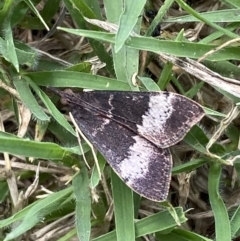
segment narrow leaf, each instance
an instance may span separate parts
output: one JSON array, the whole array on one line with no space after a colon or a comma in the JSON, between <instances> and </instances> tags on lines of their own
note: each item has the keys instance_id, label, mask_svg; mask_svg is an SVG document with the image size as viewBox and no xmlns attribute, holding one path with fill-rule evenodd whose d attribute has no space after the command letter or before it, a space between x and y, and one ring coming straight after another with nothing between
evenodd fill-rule
<instances>
[{"instance_id":1,"label":"narrow leaf","mask_svg":"<svg viewBox=\"0 0 240 241\"><path fill-rule=\"evenodd\" d=\"M115 216L116 230L117 240L120 241L135 241L135 233L134 218L134 214L133 197L132 190L124 184L122 180L112 171L112 184L114 203L114 210Z\"/></svg>"},{"instance_id":2,"label":"narrow leaf","mask_svg":"<svg viewBox=\"0 0 240 241\"><path fill-rule=\"evenodd\" d=\"M91 206L91 202L89 185L89 181L87 171L85 167L82 167L81 170L78 175L75 176L73 180L73 186L74 192L76 199L76 225L77 233L79 240L84 241L89 241L90 239L91 221L90 223Z\"/></svg>"}]
</instances>

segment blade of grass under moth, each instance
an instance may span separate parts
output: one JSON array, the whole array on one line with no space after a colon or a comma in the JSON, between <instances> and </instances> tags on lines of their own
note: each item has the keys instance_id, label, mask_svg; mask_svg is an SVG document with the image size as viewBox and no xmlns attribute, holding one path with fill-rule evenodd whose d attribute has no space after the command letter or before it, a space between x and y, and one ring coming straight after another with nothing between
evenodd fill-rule
<instances>
[{"instance_id":1,"label":"blade of grass under moth","mask_svg":"<svg viewBox=\"0 0 240 241\"><path fill-rule=\"evenodd\" d=\"M112 179L112 188L114 204L114 209L116 228L116 232L117 240L120 241L135 241L135 234L134 217L133 196L132 190L128 187L126 185L112 170L111 181Z\"/></svg>"}]
</instances>

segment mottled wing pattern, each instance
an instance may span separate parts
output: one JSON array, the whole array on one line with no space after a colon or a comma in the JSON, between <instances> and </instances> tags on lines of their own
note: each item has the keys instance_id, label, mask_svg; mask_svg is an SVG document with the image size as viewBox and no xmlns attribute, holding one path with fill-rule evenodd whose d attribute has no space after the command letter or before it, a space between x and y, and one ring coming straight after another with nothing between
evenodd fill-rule
<instances>
[{"instance_id":1,"label":"mottled wing pattern","mask_svg":"<svg viewBox=\"0 0 240 241\"><path fill-rule=\"evenodd\" d=\"M137 92L97 91L85 92L78 94L72 94L54 90L64 98L68 103L71 111L77 123L88 139L104 156L114 170L125 183L136 192L149 199L157 201L164 201L167 197L171 175L172 162L171 155L167 147L171 146L183 139L189 129L203 117L204 113L201 107L196 103L187 98L174 93L162 92Z\"/></svg>"},{"instance_id":2,"label":"mottled wing pattern","mask_svg":"<svg viewBox=\"0 0 240 241\"><path fill-rule=\"evenodd\" d=\"M88 139L103 155L113 169L124 182L133 190L146 198L157 201L161 201L166 200L169 188L172 164L171 155L168 149L161 149L145 139L135 134L135 133L114 121L111 120L100 115L96 112L80 107L76 108L76 105L70 104L70 109L79 127Z\"/></svg>"}]
</instances>

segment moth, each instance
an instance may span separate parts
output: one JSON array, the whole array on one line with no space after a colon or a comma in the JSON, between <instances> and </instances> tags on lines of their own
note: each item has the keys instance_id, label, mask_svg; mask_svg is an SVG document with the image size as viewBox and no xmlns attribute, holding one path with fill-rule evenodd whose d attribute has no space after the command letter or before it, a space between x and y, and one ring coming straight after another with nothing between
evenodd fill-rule
<instances>
[{"instance_id":1,"label":"moth","mask_svg":"<svg viewBox=\"0 0 240 241\"><path fill-rule=\"evenodd\" d=\"M158 201L166 200L169 189L171 177L172 159L169 147L174 145L183 139L192 126L199 122L204 115L203 108L195 102L185 97L175 93L167 92L141 92L119 91L94 91L78 93L70 93L64 92L54 89L55 92L67 101L70 110L78 126L91 143L99 150L116 173L130 188L139 194L151 200Z\"/></svg>"}]
</instances>

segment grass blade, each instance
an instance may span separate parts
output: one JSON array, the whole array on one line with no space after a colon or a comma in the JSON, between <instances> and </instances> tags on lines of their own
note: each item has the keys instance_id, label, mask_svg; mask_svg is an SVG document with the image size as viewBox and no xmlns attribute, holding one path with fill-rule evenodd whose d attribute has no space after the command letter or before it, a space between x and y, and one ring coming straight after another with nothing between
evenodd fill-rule
<instances>
[{"instance_id":1,"label":"grass blade","mask_svg":"<svg viewBox=\"0 0 240 241\"><path fill-rule=\"evenodd\" d=\"M134 218L134 214L133 197L132 190L126 186L120 178L112 171L111 179L112 181L112 186L114 202L115 221L116 225L116 232L117 240L120 241L126 241L126 236L128 240L129 241L135 241L135 233Z\"/></svg>"},{"instance_id":2,"label":"grass blade","mask_svg":"<svg viewBox=\"0 0 240 241\"><path fill-rule=\"evenodd\" d=\"M80 173L74 177L73 182L73 186L74 192L76 199L76 227L79 240L84 241L89 241L90 239L91 221L90 223L91 206L91 202L89 184L88 174L86 168L82 166Z\"/></svg>"},{"instance_id":3,"label":"grass blade","mask_svg":"<svg viewBox=\"0 0 240 241\"><path fill-rule=\"evenodd\" d=\"M33 227L44 218L44 216L60 208L62 204L71 193L72 192L72 188L68 188L63 190L62 191L51 194L46 198L36 203L36 205L32 206L25 215L23 220L21 224L15 229L6 236L5 241L7 241L15 238L19 236L27 231ZM0 225L1 227L1 223L0 221Z\"/></svg>"},{"instance_id":4,"label":"grass blade","mask_svg":"<svg viewBox=\"0 0 240 241\"><path fill-rule=\"evenodd\" d=\"M222 169L220 164L216 163L212 163L210 164L208 185L210 202L212 208L213 214L214 212L215 225L216 241L229 241L231 236L231 232L228 214L226 208L222 199L219 193L219 183Z\"/></svg>"}]
</instances>

